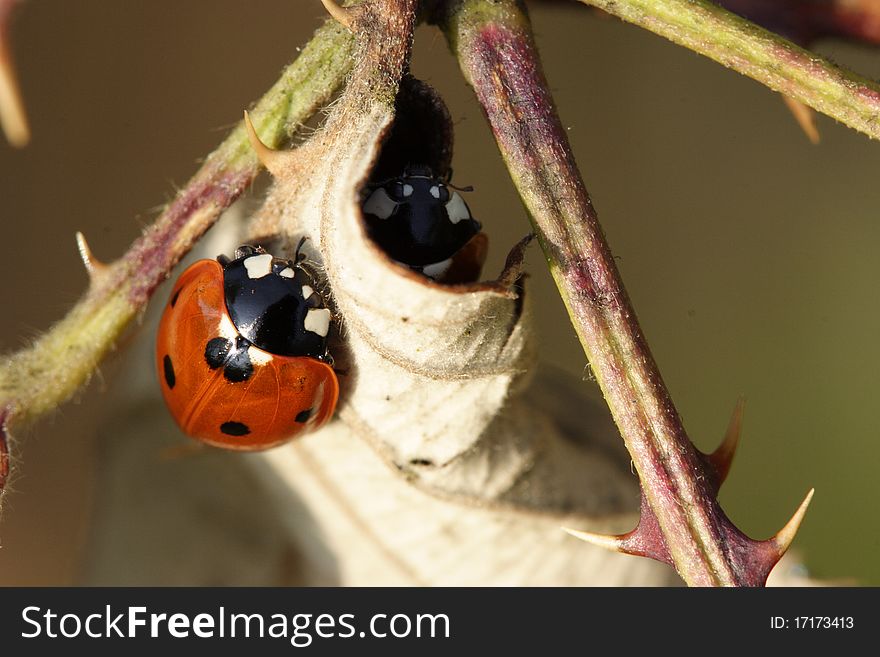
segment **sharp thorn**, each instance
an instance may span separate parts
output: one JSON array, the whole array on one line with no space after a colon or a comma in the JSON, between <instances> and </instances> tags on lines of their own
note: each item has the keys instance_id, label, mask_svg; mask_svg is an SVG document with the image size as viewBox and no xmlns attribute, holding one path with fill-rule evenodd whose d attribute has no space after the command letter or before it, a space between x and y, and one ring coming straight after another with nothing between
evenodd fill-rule
<instances>
[{"instance_id":1,"label":"sharp thorn","mask_svg":"<svg viewBox=\"0 0 880 657\"><path fill-rule=\"evenodd\" d=\"M718 479L718 486L726 479L729 472L740 441L745 402L745 397L740 397L737 401L724 437L718 448L706 457L714 468Z\"/></svg>"},{"instance_id":2,"label":"sharp thorn","mask_svg":"<svg viewBox=\"0 0 880 657\"><path fill-rule=\"evenodd\" d=\"M786 552L793 541L799 529L816 489L812 488L808 493L799 507L785 526L770 540L776 545L778 553L780 556Z\"/></svg>"},{"instance_id":3,"label":"sharp thorn","mask_svg":"<svg viewBox=\"0 0 880 657\"><path fill-rule=\"evenodd\" d=\"M599 534L571 529L566 527L561 527L561 529L572 536L589 543L616 552L624 552L624 537L620 536Z\"/></svg>"},{"instance_id":4,"label":"sharp thorn","mask_svg":"<svg viewBox=\"0 0 880 657\"><path fill-rule=\"evenodd\" d=\"M83 233L78 231L76 234L77 247L81 258L86 268L90 278L93 280L107 270L107 265L101 262L95 258L89 245Z\"/></svg>"},{"instance_id":5,"label":"sharp thorn","mask_svg":"<svg viewBox=\"0 0 880 657\"><path fill-rule=\"evenodd\" d=\"M816 120L815 113L810 107L795 99L785 95L782 95L783 100L798 124L813 145L820 143L820 134L816 125Z\"/></svg>"},{"instance_id":6,"label":"sharp thorn","mask_svg":"<svg viewBox=\"0 0 880 657\"><path fill-rule=\"evenodd\" d=\"M258 135L247 111L245 109L244 114L244 122L250 143L258 158L262 165L275 177L279 177L285 169L285 153L271 148L264 143Z\"/></svg>"},{"instance_id":7,"label":"sharp thorn","mask_svg":"<svg viewBox=\"0 0 880 657\"><path fill-rule=\"evenodd\" d=\"M11 58L5 38L0 33L0 124L10 144L15 147L20 148L26 146L30 140L31 134L22 98Z\"/></svg>"},{"instance_id":8,"label":"sharp thorn","mask_svg":"<svg viewBox=\"0 0 880 657\"><path fill-rule=\"evenodd\" d=\"M352 11L341 6L334 0L321 0L322 4L330 15L341 24L351 31L354 32L354 17Z\"/></svg>"}]
</instances>

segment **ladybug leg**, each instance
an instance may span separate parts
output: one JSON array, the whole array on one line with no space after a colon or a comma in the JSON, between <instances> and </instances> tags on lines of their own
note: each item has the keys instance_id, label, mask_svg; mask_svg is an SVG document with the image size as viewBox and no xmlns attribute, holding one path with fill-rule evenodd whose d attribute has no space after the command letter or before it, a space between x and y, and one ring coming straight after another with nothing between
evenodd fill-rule
<instances>
[{"instance_id":1,"label":"ladybug leg","mask_svg":"<svg viewBox=\"0 0 880 657\"><path fill-rule=\"evenodd\" d=\"M330 353L329 349L321 356L317 359L328 365L336 371L334 367L335 361L333 357Z\"/></svg>"},{"instance_id":2,"label":"ladybug leg","mask_svg":"<svg viewBox=\"0 0 880 657\"><path fill-rule=\"evenodd\" d=\"M295 267L305 272L312 281L317 292L322 301L326 301L325 289L327 284L323 277L318 276L312 266L308 263L304 261L294 263Z\"/></svg>"},{"instance_id":3,"label":"ladybug leg","mask_svg":"<svg viewBox=\"0 0 880 657\"><path fill-rule=\"evenodd\" d=\"M291 261L292 266L296 267L302 270L314 281L320 281L321 277L317 276L314 268L307 263L307 255L301 251L304 245L309 238L308 236L303 236L300 240L296 248L293 261Z\"/></svg>"},{"instance_id":4,"label":"ladybug leg","mask_svg":"<svg viewBox=\"0 0 880 657\"><path fill-rule=\"evenodd\" d=\"M328 307L329 305L325 305L330 311L330 317L331 325L333 329L337 336L341 336L342 332L343 318L342 314L335 308Z\"/></svg>"}]
</instances>

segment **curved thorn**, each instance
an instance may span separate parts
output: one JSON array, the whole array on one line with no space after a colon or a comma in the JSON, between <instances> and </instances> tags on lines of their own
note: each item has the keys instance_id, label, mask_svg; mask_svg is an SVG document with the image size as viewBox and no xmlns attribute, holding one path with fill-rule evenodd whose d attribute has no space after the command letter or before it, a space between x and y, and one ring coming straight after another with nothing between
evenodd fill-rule
<instances>
[{"instance_id":1,"label":"curved thorn","mask_svg":"<svg viewBox=\"0 0 880 657\"><path fill-rule=\"evenodd\" d=\"M814 145L820 143L820 134L816 125L816 117L815 113L811 108L799 101L786 95L782 95L782 99L809 140Z\"/></svg>"},{"instance_id":2,"label":"curved thorn","mask_svg":"<svg viewBox=\"0 0 880 657\"><path fill-rule=\"evenodd\" d=\"M103 263L95 258L89 245L83 233L76 231L76 237L77 245L80 256L86 268L90 278L93 279L101 274L107 269L107 265Z\"/></svg>"},{"instance_id":3,"label":"curved thorn","mask_svg":"<svg viewBox=\"0 0 880 657\"><path fill-rule=\"evenodd\" d=\"M0 124L10 144L15 147L20 148L26 146L30 139L30 130L22 98L6 41L0 33Z\"/></svg>"},{"instance_id":4,"label":"curved thorn","mask_svg":"<svg viewBox=\"0 0 880 657\"><path fill-rule=\"evenodd\" d=\"M780 556L785 553L793 541L805 516L808 507L816 489L811 488L799 507L788 522L771 540L777 547L778 552Z\"/></svg>"},{"instance_id":5,"label":"curved thorn","mask_svg":"<svg viewBox=\"0 0 880 657\"><path fill-rule=\"evenodd\" d=\"M560 527L563 531L579 539L602 548L617 552L625 552L624 545L624 539L620 536L600 534L576 530L565 527Z\"/></svg>"},{"instance_id":6,"label":"curved thorn","mask_svg":"<svg viewBox=\"0 0 880 657\"><path fill-rule=\"evenodd\" d=\"M354 19L351 10L342 7L333 0L321 0L322 4L330 15L341 24L351 31L354 31Z\"/></svg>"},{"instance_id":7,"label":"curved thorn","mask_svg":"<svg viewBox=\"0 0 880 657\"><path fill-rule=\"evenodd\" d=\"M718 448L706 457L715 469L718 479L719 486L726 478L729 472L740 441L745 402L745 397L739 397L737 401L724 437Z\"/></svg>"},{"instance_id":8,"label":"curved thorn","mask_svg":"<svg viewBox=\"0 0 880 657\"><path fill-rule=\"evenodd\" d=\"M280 176L284 168L285 153L271 148L264 143L258 135L249 116L249 114L245 109L244 114L244 122L250 143L258 158L261 163L272 175L276 177Z\"/></svg>"}]
</instances>

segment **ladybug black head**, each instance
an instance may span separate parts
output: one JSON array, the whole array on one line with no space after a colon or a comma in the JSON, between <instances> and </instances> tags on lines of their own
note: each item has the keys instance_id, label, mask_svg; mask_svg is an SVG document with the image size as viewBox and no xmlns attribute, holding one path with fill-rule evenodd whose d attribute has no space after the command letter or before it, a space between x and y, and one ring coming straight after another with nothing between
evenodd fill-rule
<instances>
[{"instance_id":1,"label":"ladybug black head","mask_svg":"<svg viewBox=\"0 0 880 657\"><path fill-rule=\"evenodd\" d=\"M235 251L235 259L225 262L218 258L224 269L224 287L227 310L233 323L241 336L257 347L273 354L289 356L308 356L324 359L327 354L327 339L331 315L318 291L311 275L299 262L274 257L259 247L243 246Z\"/></svg>"},{"instance_id":2,"label":"ladybug black head","mask_svg":"<svg viewBox=\"0 0 880 657\"><path fill-rule=\"evenodd\" d=\"M459 193L447 185L446 181L435 176L427 166L408 166L400 177L369 187L362 207L371 237L396 261L419 267L444 261L452 256L480 231L480 223L473 219L467 205Z\"/></svg>"}]
</instances>

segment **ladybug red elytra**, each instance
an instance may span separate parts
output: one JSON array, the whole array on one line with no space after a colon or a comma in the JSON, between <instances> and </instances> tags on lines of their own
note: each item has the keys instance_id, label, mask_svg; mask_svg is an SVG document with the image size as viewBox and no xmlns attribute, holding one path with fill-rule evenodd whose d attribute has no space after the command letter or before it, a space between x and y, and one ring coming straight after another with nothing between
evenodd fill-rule
<instances>
[{"instance_id":1,"label":"ladybug red elytra","mask_svg":"<svg viewBox=\"0 0 880 657\"><path fill-rule=\"evenodd\" d=\"M408 166L400 177L370 185L365 192L362 207L370 236L394 260L430 278L450 282L447 275L451 270L456 279L466 279L469 275L477 276L485 258L488 241L481 231L481 224L473 218L461 195L442 178L435 176L430 168L422 166Z\"/></svg>"},{"instance_id":2,"label":"ladybug red elytra","mask_svg":"<svg viewBox=\"0 0 880 657\"><path fill-rule=\"evenodd\" d=\"M277 258L259 248L245 245L236 250L234 259L200 260L184 271L176 282L161 319L157 340L156 361L163 395L172 415L186 434L213 445L238 450L266 449L320 426L332 417L338 397L338 383L326 345L332 317L311 276L301 263L299 248L294 261Z\"/></svg>"}]
</instances>

